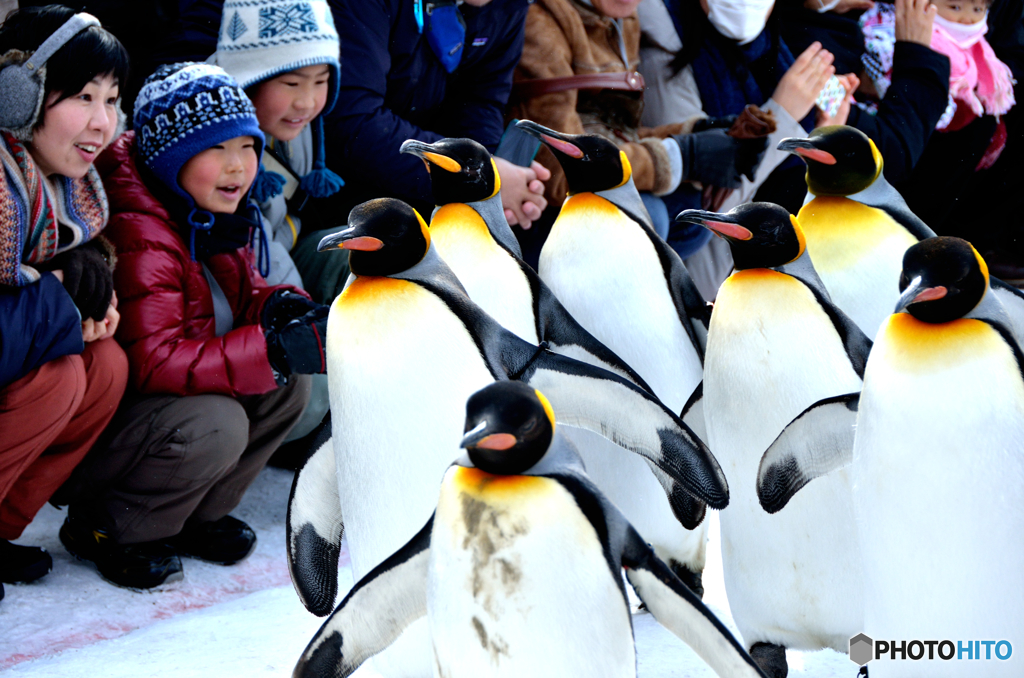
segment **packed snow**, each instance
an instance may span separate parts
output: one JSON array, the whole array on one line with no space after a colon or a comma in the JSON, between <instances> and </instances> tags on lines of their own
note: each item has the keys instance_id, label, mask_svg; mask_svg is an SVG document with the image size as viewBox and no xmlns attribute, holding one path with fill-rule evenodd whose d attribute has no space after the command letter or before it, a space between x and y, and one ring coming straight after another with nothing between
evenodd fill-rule
<instances>
[{"instance_id":1,"label":"packed snow","mask_svg":"<svg viewBox=\"0 0 1024 678\"><path fill-rule=\"evenodd\" d=\"M292 473L267 467L233 514L251 524L260 538L256 551L244 562L229 568L184 559L185 579L149 593L137 593L110 585L98 576L91 564L78 562L64 550L56 536L65 514L47 505L18 542L46 547L54 557L54 572L33 585L6 585L6 597L0 604L0 676L134 678L172 676L194 678L237 676L257 677L288 676L304 648L323 621L304 610L289 582L285 552L285 511ZM643 612L633 615L640 678L710 678L715 675L691 649L658 624L650 614ZM791 677L854 678L859 668L844 655L827 650L819 652L787 652ZM718 541L718 516L710 512L710 535L704 601L736 633L726 599ZM342 551L341 592L353 586L346 549ZM356 678L378 677L368 664L355 673Z\"/></svg>"}]
</instances>

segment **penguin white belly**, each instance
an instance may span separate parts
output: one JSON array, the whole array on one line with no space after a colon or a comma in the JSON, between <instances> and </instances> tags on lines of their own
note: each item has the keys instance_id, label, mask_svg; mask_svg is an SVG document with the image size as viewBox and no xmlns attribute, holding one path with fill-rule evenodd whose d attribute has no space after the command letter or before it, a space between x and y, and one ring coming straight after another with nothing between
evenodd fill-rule
<instances>
[{"instance_id":1,"label":"penguin white belly","mask_svg":"<svg viewBox=\"0 0 1024 678\"><path fill-rule=\"evenodd\" d=\"M826 646L845 652L849 638L859 632L862 624L862 586L847 471L841 470L808 484L781 512L770 516L760 507L756 494L756 475L761 456L785 426L807 407L825 397L858 391L861 383L830 320L806 286L789 276L762 268L736 272L721 286L711 320L705 361L704 408L710 446L728 478L731 504L721 512L722 553L726 587L733 616L748 647L757 642L768 642L792 648L814 649Z\"/></svg>"},{"instance_id":2,"label":"penguin white belly","mask_svg":"<svg viewBox=\"0 0 1024 678\"><path fill-rule=\"evenodd\" d=\"M1024 489L1024 387L1014 355L995 330L979 320L962 320L931 326L905 314L896 314L883 325L866 370L852 467L855 505L865 567L865 633L874 638L892 639L1009 640L1015 649L1011 661L872 661L871 676L1022 675L1016 649L1024 646Z\"/></svg>"},{"instance_id":3,"label":"penguin white belly","mask_svg":"<svg viewBox=\"0 0 1024 678\"><path fill-rule=\"evenodd\" d=\"M581 194L568 198L540 254L539 274L578 322L633 368L668 408L678 414L702 378L702 366L686 332L668 290L664 270L652 243L640 226L610 202L593 194ZM592 432L567 427L566 432L582 454L588 474L665 561L675 560L697 571L703 568L707 523L690 532L677 522L661 487L643 460L622 453L621 449Z\"/></svg>"},{"instance_id":4,"label":"penguin white belly","mask_svg":"<svg viewBox=\"0 0 1024 678\"><path fill-rule=\"evenodd\" d=\"M631 620L618 577L612 573L597 533L567 490L555 480L532 476L493 476L472 468L452 467L443 482L433 528L427 590L427 606L435 652L435 676L447 678L508 677L562 678L569 676L624 678L636 676Z\"/></svg>"},{"instance_id":5,"label":"penguin white belly","mask_svg":"<svg viewBox=\"0 0 1024 678\"><path fill-rule=\"evenodd\" d=\"M813 263L833 302L853 320L870 339L875 337L881 324L892 312L899 297L899 285L903 255L908 248L918 242L917 238L883 211L846 198L817 197L801 209L798 219L805 233L807 248Z\"/></svg>"},{"instance_id":6,"label":"penguin white belly","mask_svg":"<svg viewBox=\"0 0 1024 678\"><path fill-rule=\"evenodd\" d=\"M431 239L439 254L453 271L465 288L471 299L504 327L521 338L535 344L540 343L537 335L532 290L517 261L495 242L481 216L469 206L462 204L451 204L440 207L432 219Z\"/></svg>"},{"instance_id":7,"label":"penguin white belly","mask_svg":"<svg viewBox=\"0 0 1024 678\"><path fill-rule=\"evenodd\" d=\"M355 581L411 539L426 524L436 504L438 483L448 465L459 455L467 397L493 380L469 332L440 299L412 282L383 278L358 278L335 301L330 314L327 347L328 373L340 501ZM390 678L428 676L430 654L425 622L417 622L389 649L373 660L380 671Z\"/></svg>"}]
</instances>

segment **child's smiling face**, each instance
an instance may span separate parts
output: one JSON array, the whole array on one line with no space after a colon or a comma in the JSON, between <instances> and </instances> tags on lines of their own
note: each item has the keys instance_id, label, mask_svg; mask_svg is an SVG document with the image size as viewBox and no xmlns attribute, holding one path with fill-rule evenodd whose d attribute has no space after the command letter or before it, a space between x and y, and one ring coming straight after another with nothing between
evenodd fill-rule
<instances>
[{"instance_id":1,"label":"child's smiling face","mask_svg":"<svg viewBox=\"0 0 1024 678\"><path fill-rule=\"evenodd\" d=\"M255 107L261 130L266 134L280 141L290 141L297 137L304 127L319 115L325 107L329 89L330 67L324 63L297 69L263 82L250 89L249 93Z\"/></svg>"},{"instance_id":2,"label":"child's smiling face","mask_svg":"<svg viewBox=\"0 0 1024 678\"><path fill-rule=\"evenodd\" d=\"M986 19L988 4L985 0L935 0L938 15L948 21L966 25L976 24Z\"/></svg>"},{"instance_id":3,"label":"child's smiling face","mask_svg":"<svg viewBox=\"0 0 1024 678\"><path fill-rule=\"evenodd\" d=\"M194 200L198 208L219 213L233 213L237 210L239 203L252 184L257 172L258 162L254 138L250 136L240 136L222 142L195 155L186 162L179 173L179 184Z\"/></svg>"}]
</instances>

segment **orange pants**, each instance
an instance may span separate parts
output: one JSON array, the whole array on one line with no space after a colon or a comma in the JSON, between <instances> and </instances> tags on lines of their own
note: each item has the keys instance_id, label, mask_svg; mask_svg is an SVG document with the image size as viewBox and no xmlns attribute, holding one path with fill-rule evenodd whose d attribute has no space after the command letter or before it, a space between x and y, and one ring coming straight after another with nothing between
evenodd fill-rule
<instances>
[{"instance_id":1,"label":"orange pants","mask_svg":"<svg viewBox=\"0 0 1024 678\"><path fill-rule=\"evenodd\" d=\"M69 476L90 449L116 412L127 383L128 363L124 352L112 338L87 344L83 354L65 356L46 363L0 391L0 539L16 540L39 510Z\"/></svg>"}]
</instances>

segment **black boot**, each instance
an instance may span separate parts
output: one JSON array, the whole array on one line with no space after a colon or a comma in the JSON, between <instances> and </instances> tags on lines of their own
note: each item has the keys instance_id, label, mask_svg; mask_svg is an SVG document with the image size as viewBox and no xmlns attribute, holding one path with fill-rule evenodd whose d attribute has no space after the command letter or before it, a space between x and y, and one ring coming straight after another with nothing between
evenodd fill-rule
<instances>
[{"instance_id":1,"label":"black boot","mask_svg":"<svg viewBox=\"0 0 1024 678\"><path fill-rule=\"evenodd\" d=\"M9 583L26 583L34 581L42 577L51 571L53 563L51 557L44 549L37 547L24 546L13 544L6 540L0 539L0 582Z\"/></svg>"},{"instance_id":2,"label":"black boot","mask_svg":"<svg viewBox=\"0 0 1024 678\"><path fill-rule=\"evenodd\" d=\"M94 562L101 576L117 586L133 589L148 589L183 578L183 569L180 559L174 549L163 540L131 544L117 544L104 530L90 526L80 519L75 519L69 513L59 533L60 540L70 554L81 560Z\"/></svg>"},{"instance_id":3,"label":"black boot","mask_svg":"<svg viewBox=\"0 0 1024 678\"><path fill-rule=\"evenodd\" d=\"M187 523L181 532L170 540L179 553L204 561L224 565L231 565L244 559L254 550L257 538L253 530L245 523L231 516L225 516L215 521L202 523Z\"/></svg>"},{"instance_id":4,"label":"black boot","mask_svg":"<svg viewBox=\"0 0 1024 678\"><path fill-rule=\"evenodd\" d=\"M749 651L750 655L765 674L770 678L786 678L788 671L788 666L784 646L760 642L754 644Z\"/></svg>"}]
</instances>

